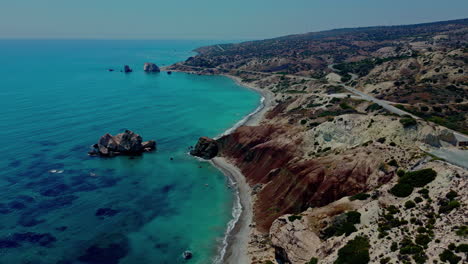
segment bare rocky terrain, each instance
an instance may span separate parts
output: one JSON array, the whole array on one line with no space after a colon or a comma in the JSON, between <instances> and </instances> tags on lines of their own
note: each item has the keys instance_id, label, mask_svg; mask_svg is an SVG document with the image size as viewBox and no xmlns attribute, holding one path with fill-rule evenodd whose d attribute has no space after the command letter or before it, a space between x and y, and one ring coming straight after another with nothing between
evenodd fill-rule
<instances>
[{"instance_id":1,"label":"bare rocky terrain","mask_svg":"<svg viewBox=\"0 0 468 264\"><path fill-rule=\"evenodd\" d=\"M248 251L252 263L400 263L462 263L467 261L467 204L468 153L466 149L468 82L467 77L468 19L459 20L406 26L346 29L290 36L275 39L200 48L198 55L168 68L199 74L223 74L238 77L244 84L272 93L272 104L258 124L239 127L231 133L215 140L203 139L217 152L207 155L224 157L241 170L253 192L253 218ZM430 153L448 153L446 160ZM196 149L205 154L202 141Z\"/></svg>"}]
</instances>

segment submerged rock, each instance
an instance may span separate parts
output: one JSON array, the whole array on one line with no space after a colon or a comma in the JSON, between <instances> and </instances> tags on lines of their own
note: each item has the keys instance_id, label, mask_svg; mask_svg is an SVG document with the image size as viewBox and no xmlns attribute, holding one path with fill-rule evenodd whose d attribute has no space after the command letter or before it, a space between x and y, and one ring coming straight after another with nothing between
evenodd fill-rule
<instances>
[{"instance_id":1,"label":"submerged rock","mask_svg":"<svg viewBox=\"0 0 468 264\"><path fill-rule=\"evenodd\" d=\"M183 258L187 260L192 258L193 257L193 253L190 251L185 251L183 254Z\"/></svg>"},{"instance_id":2,"label":"submerged rock","mask_svg":"<svg viewBox=\"0 0 468 264\"><path fill-rule=\"evenodd\" d=\"M105 247L101 247L97 245L92 246L86 250L86 253L78 258L82 262L92 264L118 264L120 259L125 257L128 253L129 249L127 243L113 243Z\"/></svg>"},{"instance_id":3,"label":"submerged rock","mask_svg":"<svg viewBox=\"0 0 468 264\"><path fill-rule=\"evenodd\" d=\"M160 72L160 69L156 64L147 62L147 63L144 64L144 68L143 68L145 72Z\"/></svg>"},{"instance_id":4,"label":"submerged rock","mask_svg":"<svg viewBox=\"0 0 468 264\"><path fill-rule=\"evenodd\" d=\"M109 208L100 208L96 211L95 216L102 217L110 217L115 215L120 211Z\"/></svg>"},{"instance_id":5,"label":"submerged rock","mask_svg":"<svg viewBox=\"0 0 468 264\"><path fill-rule=\"evenodd\" d=\"M194 156L200 157L204 159L211 159L215 157L218 153L219 149L218 144L216 140L206 137L200 137L194 149L190 151L190 154Z\"/></svg>"},{"instance_id":6,"label":"submerged rock","mask_svg":"<svg viewBox=\"0 0 468 264\"><path fill-rule=\"evenodd\" d=\"M129 73L133 71L128 65L125 65L124 67L124 71L125 73Z\"/></svg>"},{"instance_id":7,"label":"submerged rock","mask_svg":"<svg viewBox=\"0 0 468 264\"><path fill-rule=\"evenodd\" d=\"M94 149L88 153L91 155L109 156L109 157L121 155L140 155L144 152L148 152L156 150L156 142L152 140L144 142L142 142L142 137L139 135L129 130L124 131L126 132L113 136L109 134L102 136L97 144L93 145Z\"/></svg>"}]
</instances>

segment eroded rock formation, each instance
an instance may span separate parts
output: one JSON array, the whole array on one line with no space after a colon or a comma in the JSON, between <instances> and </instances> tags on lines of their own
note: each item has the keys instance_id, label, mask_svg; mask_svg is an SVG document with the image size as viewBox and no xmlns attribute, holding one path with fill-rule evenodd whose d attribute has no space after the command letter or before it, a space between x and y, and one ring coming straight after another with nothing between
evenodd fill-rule
<instances>
[{"instance_id":1,"label":"eroded rock formation","mask_svg":"<svg viewBox=\"0 0 468 264\"><path fill-rule=\"evenodd\" d=\"M109 156L128 155L140 155L144 152L148 152L156 150L156 142L153 140L143 142L141 136L129 130L124 131L126 132L113 136L107 133L99 139L99 141L97 144L93 145L94 149L88 153L91 155Z\"/></svg>"},{"instance_id":2,"label":"eroded rock formation","mask_svg":"<svg viewBox=\"0 0 468 264\"><path fill-rule=\"evenodd\" d=\"M194 156L200 157L206 159L210 159L216 156L218 153L219 148L217 143L216 140L208 138L209 137L201 137L197 143L194 149L190 151L190 154Z\"/></svg>"},{"instance_id":3,"label":"eroded rock formation","mask_svg":"<svg viewBox=\"0 0 468 264\"><path fill-rule=\"evenodd\" d=\"M160 72L160 69L156 64L147 62L148 63L145 63L143 68L145 72Z\"/></svg>"}]
</instances>

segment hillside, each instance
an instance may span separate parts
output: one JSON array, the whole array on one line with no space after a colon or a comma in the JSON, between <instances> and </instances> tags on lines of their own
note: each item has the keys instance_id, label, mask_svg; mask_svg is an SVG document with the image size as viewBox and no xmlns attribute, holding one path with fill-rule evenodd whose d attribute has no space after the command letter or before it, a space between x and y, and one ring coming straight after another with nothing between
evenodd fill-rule
<instances>
[{"instance_id":1,"label":"hillside","mask_svg":"<svg viewBox=\"0 0 468 264\"><path fill-rule=\"evenodd\" d=\"M249 254L253 263L315 263L315 257L322 263L432 263L436 261L455 263L466 261L466 215L468 162L466 146L468 97L468 19L414 25L332 30L236 44L220 45L198 48L198 55L168 68L198 74L223 74L236 78L247 86L255 87L271 100L271 105L258 123L240 127L231 133L209 143L218 150L215 156L226 158L242 171L253 192L253 220L249 243ZM207 143L201 140L196 149L203 153ZM353 258L359 256L357 262L343 262L348 258Z\"/></svg>"}]
</instances>

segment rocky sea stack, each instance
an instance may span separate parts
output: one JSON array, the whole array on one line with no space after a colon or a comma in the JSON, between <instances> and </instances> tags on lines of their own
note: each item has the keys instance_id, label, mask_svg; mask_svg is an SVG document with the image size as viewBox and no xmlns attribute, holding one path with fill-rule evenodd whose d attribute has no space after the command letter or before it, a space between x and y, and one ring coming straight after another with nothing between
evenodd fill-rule
<instances>
[{"instance_id":1,"label":"rocky sea stack","mask_svg":"<svg viewBox=\"0 0 468 264\"><path fill-rule=\"evenodd\" d=\"M126 132L113 136L107 133L99 139L98 143L93 145L93 150L89 152L90 155L95 156L100 156L111 157L121 155L126 155L131 156L140 155L144 152L150 152L156 150L156 142L153 140L143 142L141 136L129 130L124 131Z\"/></svg>"},{"instance_id":2,"label":"rocky sea stack","mask_svg":"<svg viewBox=\"0 0 468 264\"><path fill-rule=\"evenodd\" d=\"M147 63L144 64L144 68L143 68L145 72L160 72L160 69L156 64L147 62Z\"/></svg>"},{"instance_id":3,"label":"rocky sea stack","mask_svg":"<svg viewBox=\"0 0 468 264\"><path fill-rule=\"evenodd\" d=\"M218 153L219 149L217 141L213 139L206 137L200 137L194 149L190 151L190 154L194 156L200 157L204 159L211 159L215 157Z\"/></svg>"},{"instance_id":4,"label":"rocky sea stack","mask_svg":"<svg viewBox=\"0 0 468 264\"><path fill-rule=\"evenodd\" d=\"M125 65L124 68L124 72L127 73L133 72L133 70L127 65Z\"/></svg>"}]
</instances>

